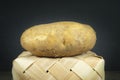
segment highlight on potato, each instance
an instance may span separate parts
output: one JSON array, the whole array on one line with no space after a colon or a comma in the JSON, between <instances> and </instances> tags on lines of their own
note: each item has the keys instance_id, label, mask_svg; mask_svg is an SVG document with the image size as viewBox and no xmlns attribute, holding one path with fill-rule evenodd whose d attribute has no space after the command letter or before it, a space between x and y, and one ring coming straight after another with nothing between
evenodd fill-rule
<instances>
[{"instance_id":1,"label":"highlight on potato","mask_svg":"<svg viewBox=\"0 0 120 80\"><path fill-rule=\"evenodd\" d=\"M61 22L56 22L45 24L36 25L31 27L24 31L21 37L21 44L24 49L30 51L33 55L37 56L54 57L72 56L81 54L90 50L93 48L96 42L96 34L93 28L89 25L76 22L72 21L59 21Z\"/></svg>"}]
</instances>

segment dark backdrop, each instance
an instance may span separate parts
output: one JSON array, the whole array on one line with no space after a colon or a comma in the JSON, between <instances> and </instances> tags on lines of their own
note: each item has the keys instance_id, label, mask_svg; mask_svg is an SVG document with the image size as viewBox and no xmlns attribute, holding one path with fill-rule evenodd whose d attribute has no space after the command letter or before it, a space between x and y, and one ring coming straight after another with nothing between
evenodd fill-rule
<instances>
[{"instance_id":1,"label":"dark backdrop","mask_svg":"<svg viewBox=\"0 0 120 80\"><path fill-rule=\"evenodd\" d=\"M98 2L98 0L94 1L89 0L89 2L87 1L80 1L82 0L76 1L70 1L70 0L67 2L63 1L59 1L53 2L50 0L49 2L46 0L39 2L30 2L32 1L26 2L1 2L0 5L0 71L4 71L11 70L13 58L14 60L24 49L21 47L20 42L20 37L23 31L33 25L47 23L57 21L65 21L63 20L75 21L91 25L95 30L97 34L97 41L96 45L93 50L95 52L99 55L103 56L106 62L105 70L120 70L120 55L119 48L120 50L119 42L120 38L119 34L120 20L120 15L119 2L116 0L110 1L112 0L104 1L106 0Z\"/></svg>"}]
</instances>

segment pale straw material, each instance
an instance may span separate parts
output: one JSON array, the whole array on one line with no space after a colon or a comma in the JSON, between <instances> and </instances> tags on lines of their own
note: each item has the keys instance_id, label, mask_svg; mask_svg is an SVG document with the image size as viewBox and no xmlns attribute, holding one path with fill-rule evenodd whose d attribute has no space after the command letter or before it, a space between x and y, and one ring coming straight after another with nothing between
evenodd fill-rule
<instances>
[{"instance_id":1,"label":"pale straw material","mask_svg":"<svg viewBox=\"0 0 120 80\"><path fill-rule=\"evenodd\" d=\"M93 52L89 51L80 55L71 57L55 58L38 57L34 56L29 52L27 51L23 51L13 62L13 66L12 71L13 79L16 80L104 80L104 59L100 56L97 55Z\"/></svg>"}]
</instances>

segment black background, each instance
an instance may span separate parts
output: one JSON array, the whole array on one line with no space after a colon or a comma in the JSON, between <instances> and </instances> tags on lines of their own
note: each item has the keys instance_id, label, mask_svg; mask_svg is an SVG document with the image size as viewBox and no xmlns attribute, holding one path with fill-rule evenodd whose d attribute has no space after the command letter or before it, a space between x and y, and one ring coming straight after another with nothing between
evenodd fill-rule
<instances>
[{"instance_id":1,"label":"black background","mask_svg":"<svg viewBox=\"0 0 120 80\"><path fill-rule=\"evenodd\" d=\"M99 0L94 1L88 0L90 1L80 1L82 0L76 1L51 1L43 0L45 1L33 2L31 1L27 2L23 1L25 2L0 2L0 71L10 71L12 67L12 62L24 49L21 47L20 42L20 37L23 31L28 28L34 25L52 22L59 21L66 21L64 20L71 21L75 21L91 25L95 30L97 34L97 42L93 50L95 52L99 55L103 56L106 62L105 65L106 63L105 69L108 70L120 70L120 54L119 50L120 48L119 44L120 38L119 34L120 20L120 9L119 2L116 0L110 1L112 0L104 1L97 1Z\"/></svg>"}]
</instances>

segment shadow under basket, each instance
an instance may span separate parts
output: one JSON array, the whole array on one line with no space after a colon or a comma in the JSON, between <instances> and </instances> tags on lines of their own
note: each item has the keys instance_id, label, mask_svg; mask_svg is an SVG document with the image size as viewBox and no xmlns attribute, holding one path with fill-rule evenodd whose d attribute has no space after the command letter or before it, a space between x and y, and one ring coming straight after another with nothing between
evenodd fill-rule
<instances>
[{"instance_id":1,"label":"shadow under basket","mask_svg":"<svg viewBox=\"0 0 120 80\"><path fill-rule=\"evenodd\" d=\"M90 51L87 52L80 55L75 56L71 57L53 58L40 57L34 56L29 52L27 51L25 51L21 53L13 62L12 72L13 80L103 80L105 79L104 64L104 59L100 56L96 55L94 52Z\"/></svg>"}]
</instances>

